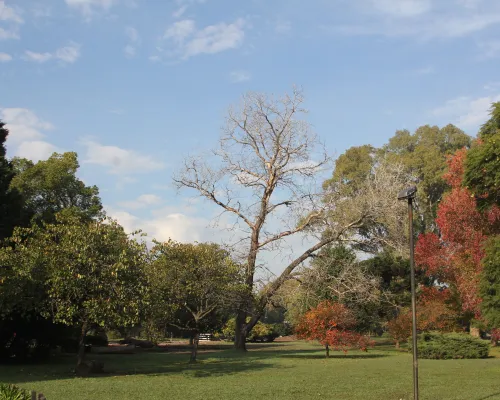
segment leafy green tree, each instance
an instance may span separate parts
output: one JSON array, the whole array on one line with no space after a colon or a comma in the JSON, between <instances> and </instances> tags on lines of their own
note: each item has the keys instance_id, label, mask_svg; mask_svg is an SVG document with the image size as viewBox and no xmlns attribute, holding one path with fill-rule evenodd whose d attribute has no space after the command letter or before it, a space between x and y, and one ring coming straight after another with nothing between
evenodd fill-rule
<instances>
[{"instance_id":1,"label":"leafy green tree","mask_svg":"<svg viewBox=\"0 0 500 400\"><path fill-rule=\"evenodd\" d=\"M451 124L442 128L427 125L419 127L413 134L406 130L399 130L380 151L378 156L386 158L388 162L403 164L406 172L417 185L418 189L417 193L419 220L420 224L419 231L436 230L435 221L437 206L443 194L449 187L443 178L447 166L446 162L447 157L459 149L470 146L471 138L458 128Z\"/></svg>"},{"instance_id":2,"label":"leafy green tree","mask_svg":"<svg viewBox=\"0 0 500 400\"><path fill-rule=\"evenodd\" d=\"M225 310L234 310L236 301L239 297L239 293L241 282L241 269L231 258L229 253L216 244L209 243L184 244L171 241L164 243L157 243L151 251L153 260L149 268L148 275L155 280L152 289L152 295L155 302L152 306L161 313L159 321L164 314L163 308L171 309L173 305L177 310L173 319L169 323L182 329L191 331L194 337L190 362L196 362L199 334L201 330L219 328L212 325L217 316Z\"/></svg>"},{"instance_id":3,"label":"leafy green tree","mask_svg":"<svg viewBox=\"0 0 500 400\"><path fill-rule=\"evenodd\" d=\"M5 143L9 132L4 123L0 120L0 241L11 235L13 227L20 223L21 213L21 200L19 194L14 190L9 187L14 176L14 171L11 164L6 157L6 150Z\"/></svg>"},{"instance_id":4,"label":"leafy green tree","mask_svg":"<svg viewBox=\"0 0 500 400\"><path fill-rule=\"evenodd\" d=\"M468 152L465 163L464 184L471 192L475 194L478 200L478 206L481 208L486 208L495 204L500 206L500 102L492 104L491 117L482 127L478 135L478 140Z\"/></svg>"},{"instance_id":5,"label":"leafy green tree","mask_svg":"<svg viewBox=\"0 0 500 400\"><path fill-rule=\"evenodd\" d=\"M35 163L29 160L16 158L12 161L17 175L12 179L11 188L16 189L23 197L27 213L36 221L54 222L56 214L62 211L66 213L89 219L102 217L103 213L97 186L86 186L76 175L79 165L76 152L67 152L63 154L54 153L49 159Z\"/></svg>"},{"instance_id":6,"label":"leafy green tree","mask_svg":"<svg viewBox=\"0 0 500 400\"><path fill-rule=\"evenodd\" d=\"M55 322L80 328L80 335L77 368L83 364L85 336L90 329L95 326L106 327L113 323L123 325L131 324L138 321L144 289L143 269L145 258L145 246L126 235L121 227L113 221L87 221L74 217L56 216L56 224L35 224L30 228L16 228L11 239L11 246L0 250L0 265L4 266L1 279L3 287L10 288L10 292L4 293L2 297L17 292L17 297L22 299L25 309L36 309L43 317L52 318ZM14 307L19 307L19 302L16 298Z\"/></svg>"},{"instance_id":7,"label":"leafy green tree","mask_svg":"<svg viewBox=\"0 0 500 400\"><path fill-rule=\"evenodd\" d=\"M480 288L480 294L482 299L481 306L482 315L487 322L490 328L500 328L500 236L497 235L489 240L485 248L486 255L483 260L483 270L481 275Z\"/></svg>"}]
</instances>

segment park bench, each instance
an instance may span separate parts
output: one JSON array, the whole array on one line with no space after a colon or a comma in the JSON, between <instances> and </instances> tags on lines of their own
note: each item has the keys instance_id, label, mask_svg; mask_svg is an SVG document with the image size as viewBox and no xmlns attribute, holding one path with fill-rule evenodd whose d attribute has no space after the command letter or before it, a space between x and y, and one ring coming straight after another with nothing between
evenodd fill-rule
<instances>
[{"instance_id":1,"label":"park bench","mask_svg":"<svg viewBox=\"0 0 500 400\"><path fill-rule=\"evenodd\" d=\"M199 336L199 340L202 341L211 341L213 339L213 335L210 333L200 333Z\"/></svg>"}]
</instances>

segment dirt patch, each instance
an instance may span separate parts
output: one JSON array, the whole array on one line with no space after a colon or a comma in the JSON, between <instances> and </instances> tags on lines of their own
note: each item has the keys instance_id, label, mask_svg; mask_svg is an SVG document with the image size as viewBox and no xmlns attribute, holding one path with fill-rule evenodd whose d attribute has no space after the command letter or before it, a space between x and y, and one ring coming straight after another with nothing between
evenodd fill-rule
<instances>
[{"instance_id":1,"label":"dirt patch","mask_svg":"<svg viewBox=\"0 0 500 400\"><path fill-rule=\"evenodd\" d=\"M290 336L285 336L279 337L275 339L275 342L291 342L296 341L298 340L296 336L292 335L288 335Z\"/></svg>"}]
</instances>

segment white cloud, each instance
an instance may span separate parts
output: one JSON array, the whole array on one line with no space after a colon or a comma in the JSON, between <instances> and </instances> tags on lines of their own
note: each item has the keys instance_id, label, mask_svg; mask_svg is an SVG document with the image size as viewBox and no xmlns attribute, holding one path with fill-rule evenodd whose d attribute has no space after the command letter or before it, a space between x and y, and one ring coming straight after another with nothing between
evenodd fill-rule
<instances>
[{"instance_id":1,"label":"white cloud","mask_svg":"<svg viewBox=\"0 0 500 400\"><path fill-rule=\"evenodd\" d=\"M187 5L182 5L176 10L172 13L172 17L177 19L178 18L182 17L182 15L186 12L187 8Z\"/></svg>"},{"instance_id":2,"label":"white cloud","mask_svg":"<svg viewBox=\"0 0 500 400\"><path fill-rule=\"evenodd\" d=\"M171 39L178 44L182 44L186 38L190 36L194 33L196 29L194 20L183 20L176 22L172 25L165 31L164 36L165 39Z\"/></svg>"},{"instance_id":3,"label":"white cloud","mask_svg":"<svg viewBox=\"0 0 500 400\"><path fill-rule=\"evenodd\" d=\"M0 40L15 39L19 39L19 35L16 30L7 30L1 27L0 28Z\"/></svg>"},{"instance_id":4,"label":"white cloud","mask_svg":"<svg viewBox=\"0 0 500 400\"><path fill-rule=\"evenodd\" d=\"M55 146L47 142L43 141L26 141L21 143L18 147L16 152L16 156L29 159L35 162L49 158L54 152L61 152L61 150Z\"/></svg>"},{"instance_id":5,"label":"white cloud","mask_svg":"<svg viewBox=\"0 0 500 400\"><path fill-rule=\"evenodd\" d=\"M136 29L132 27L128 27L125 29L125 33L129 40L129 43L125 46L124 51L125 55L129 58L131 58L135 56L137 48L140 44L141 43L141 39L137 29Z\"/></svg>"},{"instance_id":6,"label":"white cloud","mask_svg":"<svg viewBox=\"0 0 500 400\"><path fill-rule=\"evenodd\" d=\"M8 62L12 60L12 56L9 54L0 52L0 62Z\"/></svg>"},{"instance_id":7,"label":"white cloud","mask_svg":"<svg viewBox=\"0 0 500 400\"><path fill-rule=\"evenodd\" d=\"M391 37L405 36L414 37L420 40L427 40L439 38L460 38L481 31L500 23L500 3L495 0L481 2L472 0L362 0L345 2L355 9L356 14L363 14L363 22L359 23L359 18L349 20L347 17L341 24L325 27L326 31L348 35L379 35Z\"/></svg>"},{"instance_id":8,"label":"white cloud","mask_svg":"<svg viewBox=\"0 0 500 400\"><path fill-rule=\"evenodd\" d=\"M98 11L106 11L110 9L114 5L118 3L118 0L65 0L66 4L70 7L75 9L82 13L85 18L88 19Z\"/></svg>"},{"instance_id":9,"label":"white cloud","mask_svg":"<svg viewBox=\"0 0 500 400\"><path fill-rule=\"evenodd\" d=\"M489 91L496 90L500 89L500 81L496 81L498 82L490 82L485 85L484 84L484 89Z\"/></svg>"},{"instance_id":10,"label":"white cloud","mask_svg":"<svg viewBox=\"0 0 500 400\"><path fill-rule=\"evenodd\" d=\"M69 46L65 46L58 49L53 53L47 52L41 53L28 50L25 51L24 59L28 61L43 63L53 59L59 60L64 63L73 63L79 58L81 54L80 49L80 45L74 42L70 42Z\"/></svg>"},{"instance_id":11,"label":"white cloud","mask_svg":"<svg viewBox=\"0 0 500 400\"><path fill-rule=\"evenodd\" d=\"M155 160L150 156L140 154L132 150L123 149L119 147L102 145L92 140L85 140L81 142L86 148L86 158L84 162L91 164L95 164L109 168L109 172L113 174L139 174L164 169L164 163Z\"/></svg>"},{"instance_id":12,"label":"white cloud","mask_svg":"<svg viewBox=\"0 0 500 400\"><path fill-rule=\"evenodd\" d=\"M24 141L31 141L40 139L45 135L41 132L49 130L54 128L51 123L39 119L35 113L25 108L5 108L0 110L1 119L6 123L6 125L9 130L9 134L8 139L9 143L21 143Z\"/></svg>"},{"instance_id":13,"label":"white cloud","mask_svg":"<svg viewBox=\"0 0 500 400\"><path fill-rule=\"evenodd\" d=\"M156 62L160 61L160 57L156 55L152 55L154 56L150 56L149 59L152 62Z\"/></svg>"},{"instance_id":14,"label":"white cloud","mask_svg":"<svg viewBox=\"0 0 500 400\"><path fill-rule=\"evenodd\" d=\"M245 34L243 29L245 25L245 21L241 18L230 24L222 23L208 26L202 29L197 29L194 21L189 19L176 22L169 27L164 34L164 38L172 43L173 47L173 54L178 56L182 59L187 59L194 56L202 54L213 54L240 47L243 42Z\"/></svg>"},{"instance_id":15,"label":"white cloud","mask_svg":"<svg viewBox=\"0 0 500 400\"><path fill-rule=\"evenodd\" d=\"M0 0L0 21L9 21L20 24L24 22L21 16L21 11L19 8L15 8L7 6L3 0Z\"/></svg>"},{"instance_id":16,"label":"white cloud","mask_svg":"<svg viewBox=\"0 0 500 400\"><path fill-rule=\"evenodd\" d=\"M156 205L160 204L162 200L159 196L152 194L146 194L139 196L136 200L117 203L122 207L126 209L139 209L144 208L148 206Z\"/></svg>"},{"instance_id":17,"label":"white cloud","mask_svg":"<svg viewBox=\"0 0 500 400\"><path fill-rule=\"evenodd\" d=\"M463 129L474 133L482 124L488 120L489 116L489 111L493 102L500 101L500 94L497 95L487 96L476 98L472 98L467 96L463 96L449 100L442 106L437 108L432 111L433 115L442 119L452 120L456 125Z\"/></svg>"},{"instance_id":18,"label":"white cloud","mask_svg":"<svg viewBox=\"0 0 500 400\"><path fill-rule=\"evenodd\" d=\"M52 59L53 55L52 54L47 52L43 53L34 52L27 50L26 49L24 59L28 61L31 61L41 63L47 62L48 60Z\"/></svg>"},{"instance_id":19,"label":"white cloud","mask_svg":"<svg viewBox=\"0 0 500 400\"><path fill-rule=\"evenodd\" d=\"M240 70L238 71L232 71L230 74L230 78L231 82L236 83L242 82L250 80L251 76L249 72Z\"/></svg>"},{"instance_id":20,"label":"white cloud","mask_svg":"<svg viewBox=\"0 0 500 400\"><path fill-rule=\"evenodd\" d=\"M80 45L74 42L72 42L67 46L63 47L56 50L54 57L66 63L74 63L80 56L81 55L80 50Z\"/></svg>"},{"instance_id":21,"label":"white cloud","mask_svg":"<svg viewBox=\"0 0 500 400\"><path fill-rule=\"evenodd\" d=\"M412 17L421 15L430 11L431 7L431 0L396 0L398 1L390 0L370 0L371 4L374 8L376 10L384 14L396 17Z\"/></svg>"}]
</instances>

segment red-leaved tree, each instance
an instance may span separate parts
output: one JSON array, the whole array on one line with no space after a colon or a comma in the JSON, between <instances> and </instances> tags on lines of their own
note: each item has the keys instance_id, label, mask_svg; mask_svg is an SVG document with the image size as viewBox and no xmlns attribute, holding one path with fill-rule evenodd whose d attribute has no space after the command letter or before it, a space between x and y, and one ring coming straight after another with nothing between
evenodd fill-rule
<instances>
[{"instance_id":1,"label":"red-leaved tree","mask_svg":"<svg viewBox=\"0 0 500 400\"><path fill-rule=\"evenodd\" d=\"M330 348L334 350L341 350L346 353L348 349L360 349L366 352L368 347L372 345L369 338L352 330L357 323L356 319L350 310L342 304L329 301L323 301L316 307L311 309L303 315L296 327L296 331L297 337L301 339L318 341L325 347L326 353L326 357L329 357Z\"/></svg>"},{"instance_id":2,"label":"red-leaved tree","mask_svg":"<svg viewBox=\"0 0 500 400\"><path fill-rule=\"evenodd\" d=\"M420 236L416 244L415 255L417 266L425 271L427 275L447 284L458 292L462 311L480 319L479 277L482 269L481 260L484 256L483 245L493 227L498 223L500 215L499 208L494 206L483 213L478 210L475 197L468 189L461 186L463 181L464 166L467 150L463 149L456 152L448 161L448 172L443 176L452 189L442 200L438 208L436 222L440 232L440 236L433 233L427 233Z\"/></svg>"}]
</instances>

